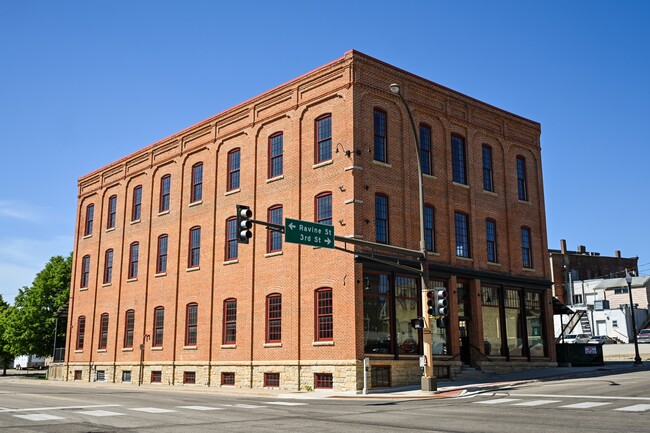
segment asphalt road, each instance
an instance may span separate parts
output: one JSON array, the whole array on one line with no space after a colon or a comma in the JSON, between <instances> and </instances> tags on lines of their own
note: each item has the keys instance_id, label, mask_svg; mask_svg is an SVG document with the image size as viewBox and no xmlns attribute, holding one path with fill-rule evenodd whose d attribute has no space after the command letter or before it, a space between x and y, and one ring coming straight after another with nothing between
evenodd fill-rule
<instances>
[{"instance_id":1,"label":"asphalt road","mask_svg":"<svg viewBox=\"0 0 650 433\"><path fill-rule=\"evenodd\" d=\"M195 389L178 391L167 388L158 390L133 387L105 387L95 384L85 385L42 381L31 379L0 382L0 429L2 433L50 432L54 433L103 432L271 432L294 431L341 432L394 432L419 431L454 432L590 432L648 432L650 422L650 373L644 371L597 377L532 383L485 393L469 393L464 398L442 399L371 399L365 398L331 399L283 399L276 396L230 395Z\"/></svg>"}]
</instances>

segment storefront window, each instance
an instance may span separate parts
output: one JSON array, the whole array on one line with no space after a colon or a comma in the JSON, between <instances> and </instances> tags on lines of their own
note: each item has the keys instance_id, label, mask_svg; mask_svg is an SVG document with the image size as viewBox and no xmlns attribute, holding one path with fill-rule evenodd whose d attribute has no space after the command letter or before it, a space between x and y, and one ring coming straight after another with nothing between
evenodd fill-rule
<instances>
[{"instance_id":1,"label":"storefront window","mask_svg":"<svg viewBox=\"0 0 650 433\"><path fill-rule=\"evenodd\" d=\"M438 324L436 320L431 320L432 344L432 351L433 355L440 355L447 354L447 333L445 327L438 327ZM429 287L430 289L438 287L445 287L444 282L440 281L429 281Z\"/></svg>"},{"instance_id":2,"label":"storefront window","mask_svg":"<svg viewBox=\"0 0 650 433\"><path fill-rule=\"evenodd\" d=\"M388 274L367 274L364 278L364 339L365 353L391 353L391 322L390 318L391 314L390 297L390 278Z\"/></svg>"},{"instance_id":3,"label":"storefront window","mask_svg":"<svg viewBox=\"0 0 650 433\"><path fill-rule=\"evenodd\" d=\"M543 336L542 318L541 299L541 294L536 292L527 292L525 296L526 319L528 343L531 357L543 357L545 354L545 344Z\"/></svg>"},{"instance_id":4,"label":"storefront window","mask_svg":"<svg viewBox=\"0 0 650 433\"><path fill-rule=\"evenodd\" d=\"M519 291L512 289L506 289L505 304L505 311L507 342L510 356L522 356L523 352L522 351L523 344L520 317L520 295Z\"/></svg>"},{"instance_id":5,"label":"storefront window","mask_svg":"<svg viewBox=\"0 0 650 433\"><path fill-rule=\"evenodd\" d=\"M481 292L483 327L484 345L485 355L489 355L497 356L501 354L502 345L500 325L500 308L499 290L495 287L482 287Z\"/></svg>"},{"instance_id":6,"label":"storefront window","mask_svg":"<svg viewBox=\"0 0 650 433\"><path fill-rule=\"evenodd\" d=\"M418 287L416 278L409 277L397 276L395 280L395 310L397 330L396 336L399 354L419 354L419 333L411 325L411 320L420 316L418 308Z\"/></svg>"}]
</instances>

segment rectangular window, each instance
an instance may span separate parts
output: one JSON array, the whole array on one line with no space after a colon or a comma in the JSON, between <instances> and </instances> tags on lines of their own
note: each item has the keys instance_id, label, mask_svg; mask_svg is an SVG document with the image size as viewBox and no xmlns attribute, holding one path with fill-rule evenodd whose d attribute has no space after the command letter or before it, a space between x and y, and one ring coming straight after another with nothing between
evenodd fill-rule
<instances>
[{"instance_id":1,"label":"rectangular window","mask_svg":"<svg viewBox=\"0 0 650 433\"><path fill-rule=\"evenodd\" d=\"M316 289L316 304L315 311L316 315L315 319L316 327L316 341L331 341L333 338L333 313L332 290L331 288Z\"/></svg>"},{"instance_id":2,"label":"rectangular window","mask_svg":"<svg viewBox=\"0 0 650 433\"><path fill-rule=\"evenodd\" d=\"M522 201L528 201L527 183L526 166L526 161L524 157L518 155L517 160L517 177L518 195L518 199Z\"/></svg>"},{"instance_id":3,"label":"rectangular window","mask_svg":"<svg viewBox=\"0 0 650 433\"><path fill-rule=\"evenodd\" d=\"M327 161L332 159L332 126L331 115L327 114L316 119L315 124L316 145L315 148L315 163Z\"/></svg>"},{"instance_id":4,"label":"rectangular window","mask_svg":"<svg viewBox=\"0 0 650 433\"><path fill-rule=\"evenodd\" d=\"M161 178L160 189L160 197L159 212L169 211L170 207L170 202L171 180L171 175L166 175Z\"/></svg>"},{"instance_id":5,"label":"rectangular window","mask_svg":"<svg viewBox=\"0 0 650 433\"><path fill-rule=\"evenodd\" d=\"M134 326L135 314L134 310L128 310L126 313L125 322L125 326L124 343L123 348L132 348L133 346L134 330Z\"/></svg>"},{"instance_id":6,"label":"rectangular window","mask_svg":"<svg viewBox=\"0 0 650 433\"><path fill-rule=\"evenodd\" d=\"M433 167L431 147L431 128L427 125L420 125L420 160L423 174L433 175Z\"/></svg>"},{"instance_id":7,"label":"rectangular window","mask_svg":"<svg viewBox=\"0 0 650 433\"><path fill-rule=\"evenodd\" d=\"M154 320L153 341L152 345L155 347L160 347L163 345L164 329L164 307L156 307L154 310Z\"/></svg>"},{"instance_id":8,"label":"rectangular window","mask_svg":"<svg viewBox=\"0 0 650 433\"><path fill-rule=\"evenodd\" d=\"M196 372L192 371L184 371L183 376L183 383L186 384L195 384L196 382Z\"/></svg>"},{"instance_id":9,"label":"rectangular window","mask_svg":"<svg viewBox=\"0 0 650 433\"><path fill-rule=\"evenodd\" d=\"M332 225L332 193L323 193L316 196L316 201L315 222L322 224Z\"/></svg>"},{"instance_id":10,"label":"rectangular window","mask_svg":"<svg viewBox=\"0 0 650 433\"><path fill-rule=\"evenodd\" d=\"M502 354L502 336L501 317L500 312L501 308L500 295L500 288L496 287L490 287L482 286L480 291L482 307L482 317L484 345L485 355L490 356L498 356Z\"/></svg>"},{"instance_id":11,"label":"rectangular window","mask_svg":"<svg viewBox=\"0 0 650 433\"><path fill-rule=\"evenodd\" d=\"M281 321L282 303L280 294L268 295L266 308L267 316L267 323L266 342L268 343L281 342Z\"/></svg>"},{"instance_id":12,"label":"rectangular window","mask_svg":"<svg viewBox=\"0 0 650 433\"><path fill-rule=\"evenodd\" d=\"M451 139L452 147L452 168L453 182L461 184L467 184L466 151L464 138L457 135L452 135Z\"/></svg>"},{"instance_id":13,"label":"rectangular window","mask_svg":"<svg viewBox=\"0 0 650 433\"><path fill-rule=\"evenodd\" d=\"M157 255L156 264L156 274L165 273L167 270L167 266L168 244L168 235L165 234L158 237Z\"/></svg>"},{"instance_id":14,"label":"rectangular window","mask_svg":"<svg viewBox=\"0 0 650 433\"><path fill-rule=\"evenodd\" d=\"M393 353L393 345L390 343L395 340L391 331L393 325L392 304L392 294L389 274L364 274L364 295L363 299L364 305L363 309L364 321L364 333L365 353L384 354L389 353Z\"/></svg>"},{"instance_id":15,"label":"rectangular window","mask_svg":"<svg viewBox=\"0 0 650 433\"><path fill-rule=\"evenodd\" d=\"M522 263L524 268L533 268L532 260L531 247L531 236L530 229L522 226L521 233L522 257Z\"/></svg>"},{"instance_id":16,"label":"rectangular window","mask_svg":"<svg viewBox=\"0 0 650 433\"><path fill-rule=\"evenodd\" d=\"M106 377L105 370L97 370L96 373L96 381L101 382L102 382L106 381Z\"/></svg>"},{"instance_id":17,"label":"rectangular window","mask_svg":"<svg viewBox=\"0 0 650 433\"><path fill-rule=\"evenodd\" d=\"M162 381L162 372L160 371L152 371L151 374L151 383L161 383Z\"/></svg>"},{"instance_id":18,"label":"rectangular window","mask_svg":"<svg viewBox=\"0 0 650 433\"><path fill-rule=\"evenodd\" d=\"M86 216L84 230L84 236L88 236L92 235L93 224L94 216L94 204L91 204L87 206L86 211Z\"/></svg>"},{"instance_id":19,"label":"rectangular window","mask_svg":"<svg viewBox=\"0 0 650 433\"><path fill-rule=\"evenodd\" d=\"M470 247L469 226L468 217L466 214L459 212L455 212L454 218L455 226L456 254L459 257L470 258Z\"/></svg>"},{"instance_id":20,"label":"rectangular window","mask_svg":"<svg viewBox=\"0 0 650 433\"><path fill-rule=\"evenodd\" d=\"M82 380L82 370L74 370L74 379L75 381L80 380Z\"/></svg>"},{"instance_id":21,"label":"rectangular window","mask_svg":"<svg viewBox=\"0 0 650 433\"><path fill-rule=\"evenodd\" d=\"M237 307L237 303L236 299L228 299L224 301L224 311L223 315L224 319L223 332L223 344L236 344L236 329Z\"/></svg>"},{"instance_id":22,"label":"rectangular window","mask_svg":"<svg viewBox=\"0 0 650 433\"><path fill-rule=\"evenodd\" d=\"M375 199L375 212L376 234L376 242L381 243L387 244L388 242L389 215L388 212L388 197L384 195L380 194L376 194Z\"/></svg>"},{"instance_id":23,"label":"rectangular window","mask_svg":"<svg viewBox=\"0 0 650 433\"><path fill-rule=\"evenodd\" d=\"M85 316L79 316L78 320L77 329L77 333L76 350L83 350L84 346L85 336Z\"/></svg>"},{"instance_id":24,"label":"rectangular window","mask_svg":"<svg viewBox=\"0 0 650 433\"><path fill-rule=\"evenodd\" d=\"M107 225L107 229L110 229L115 228L116 222L117 195L114 195L109 198L108 208Z\"/></svg>"},{"instance_id":25,"label":"rectangular window","mask_svg":"<svg viewBox=\"0 0 650 433\"><path fill-rule=\"evenodd\" d=\"M240 149L234 149L228 153L228 165L227 170L228 174L227 183L227 190L229 191L241 188L240 187Z\"/></svg>"},{"instance_id":26,"label":"rectangular window","mask_svg":"<svg viewBox=\"0 0 650 433\"><path fill-rule=\"evenodd\" d=\"M122 382L129 383L131 382L131 371L122 371Z\"/></svg>"},{"instance_id":27,"label":"rectangular window","mask_svg":"<svg viewBox=\"0 0 650 433\"><path fill-rule=\"evenodd\" d=\"M277 252L282 250L282 234L280 231L269 229L267 232L267 253ZM281 225L283 224L283 209L281 205L271 207L268 209L268 222Z\"/></svg>"},{"instance_id":28,"label":"rectangular window","mask_svg":"<svg viewBox=\"0 0 650 433\"><path fill-rule=\"evenodd\" d=\"M492 151L492 147L483 144L482 151L483 179L484 187L484 191L494 192L493 172Z\"/></svg>"},{"instance_id":29,"label":"rectangular window","mask_svg":"<svg viewBox=\"0 0 650 433\"><path fill-rule=\"evenodd\" d=\"M237 220L234 216L226 221L226 243L225 260L236 260L238 257L238 233Z\"/></svg>"},{"instance_id":30,"label":"rectangular window","mask_svg":"<svg viewBox=\"0 0 650 433\"><path fill-rule=\"evenodd\" d=\"M194 268L200 266L200 251L201 231L201 227L194 227L190 229L190 243L188 265L189 268Z\"/></svg>"},{"instance_id":31,"label":"rectangular window","mask_svg":"<svg viewBox=\"0 0 650 433\"><path fill-rule=\"evenodd\" d=\"M196 163L192 168L191 198L190 202L193 203L202 200L202 191L203 169L203 163Z\"/></svg>"},{"instance_id":32,"label":"rectangular window","mask_svg":"<svg viewBox=\"0 0 650 433\"><path fill-rule=\"evenodd\" d=\"M100 332L98 344L98 349L102 350L107 348L108 333L109 323L109 314L105 313L101 315L100 322Z\"/></svg>"},{"instance_id":33,"label":"rectangular window","mask_svg":"<svg viewBox=\"0 0 650 433\"><path fill-rule=\"evenodd\" d=\"M141 218L142 191L142 186L136 186L133 191L132 220L133 221L139 221Z\"/></svg>"},{"instance_id":34,"label":"rectangular window","mask_svg":"<svg viewBox=\"0 0 650 433\"><path fill-rule=\"evenodd\" d=\"M197 335L198 313L198 304L188 304L186 314L186 333L185 346L197 346Z\"/></svg>"},{"instance_id":35,"label":"rectangular window","mask_svg":"<svg viewBox=\"0 0 650 433\"><path fill-rule=\"evenodd\" d=\"M424 206L424 216L425 246L428 251L435 251L435 221L434 208L431 206Z\"/></svg>"},{"instance_id":36,"label":"rectangular window","mask_svg":"<svg viewBox=\"0 0 650 433\"><path fill-rule=\"evenodd\" d=\"M395 318L394 322L396 327L395 338L399 354L405 354L412 355L420 353L420 340L418 332L413 332L409 329L406 330L402 329L402 324L410 322L411 318L418 317L420 313L418 309L419 301L421 294L418 284L418 279L399 275L395 277L394 290L394 304Z\"/></svg>"},{"instance_id":37,"label":"rectangular window","mask_svg":"<svg viewBox=\"0 0 650 433\"><path fill-rule=\"evenodd\" d=\"M87 255L82 258L82 271L80 285L81 288L87 288L88 286L89 281L90 261L90 257L91 256Z\"/></svg>"},{"instance_id":38,"label":"rectangular window","mask_svg":"<svg viewBox=\"0 0 650 433\"><path fill-rule=\"evenodd\" d=\"M130 245L129 265L128 272L128 278L131 279L137 278L138 274L138 266L139 246L139 242L135 242Z\"/></svg>"},{"instance_id":39,"label":"rectangular window","mask_svg":"<svg viewBox=\"0 0 650 433\"><path fill-rule=\"evenodd\" d=\"M268 177L273 178L279 176L283 174L283 133L276 133L269 138L269 172Z\"/></svg>"},{"instance_id":40,"label":"rectangular window","mask_svg":"<svg viewBox=\"0 0 650 433\"><path fill-rule=\"evenodd\" d=\"M108 284L112 282L113 257L113 249L108 249L105 253L105 262L103 280L103 284Z\"/></svg>"},{"instance_id":41,"label":"rectangular window","mask_svg":"<svg viewBox=\"0 0 650 433\"><path fill-rule=\"evenodd\" d=\"M222 372L221 375L221 385L224 386L234 386L235 384L235 373L233 372Z\"/></svg>"},{"instance_id":42,"label":"rectangular window","mask_svg":"<svg viewBox=\"0 0 650 433\"><path fill-rule=\"evenodd\" d=\"M314 389L333 389L333 379L331 373L316 373L314 376Z\"/></svg>"},{"instance_id":43,"label":"rectangular window","mask_svg":"<svg viewBox=\"0 0 650 433\"><path fill-rule=\"evenodd\" d=\"M486 223L486 236L487 258L488 262L497 263L496 225L495 221L487 218Z\"/></svg>"},{"instance_id":44,"label":"rectangular window","mask_svg":"<svg viewBox=\"0 0 650 433\"><path fill-rule=\"evenodd\" d=\"M387 136L386 113L382 110L378 109L374 109L374 159L383 162L387 162Z\"/></svg>"},{"instance_id":45,"label":"rectangular window","mask_svg":"<svg viewBox=\"0 0 650 433\"><path fill-rule=\"evenodd\" d=\"M264 387L266 387L279 388L280 384L280 373L264 373Z\"/></svg>"}]
</instances>

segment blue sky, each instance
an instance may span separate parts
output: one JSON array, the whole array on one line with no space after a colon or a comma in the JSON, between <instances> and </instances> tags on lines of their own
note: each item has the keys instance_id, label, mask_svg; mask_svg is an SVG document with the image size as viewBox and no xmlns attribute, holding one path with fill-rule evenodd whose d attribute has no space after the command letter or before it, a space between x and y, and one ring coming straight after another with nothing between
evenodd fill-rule
<instances>
[{"instance_id":1,"label":"blue sky","mask_svg":"<svg viewBox=\"0 0 650 433\"><path fill-rule=\"evenodd\" d=\"M556 249L564 237L572 250L579 244L608 256L620 249L624 256L639 256L640 268L650 275L650 201L648 196L650 149L647 127L650 115L650 1L400 1L250 1L246 2L190 1L65 1L3 0L0 4L0 144L2 163L0 171L0 295L11 302L21 286L28 286L52 255L67 255L73 247L78 178L158 140L335 59L352 48L433 81L519 115L540 122L549 246Z\"/></svg>"}]
</instances>

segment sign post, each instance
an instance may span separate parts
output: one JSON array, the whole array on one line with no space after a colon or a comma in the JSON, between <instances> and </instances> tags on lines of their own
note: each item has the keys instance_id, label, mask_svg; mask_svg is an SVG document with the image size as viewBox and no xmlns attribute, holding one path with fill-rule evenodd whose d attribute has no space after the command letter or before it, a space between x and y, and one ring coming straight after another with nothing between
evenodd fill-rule
<instances>
[{"instance_id":1,"label":"sign post","mask_svg":"<svg viewBox=\"0 0 650 433\"><path fill-rule=\"evenodd\" d=\"M285 218L285 242L328 248L334 248L334 226L287 218Z\"/></svg>"}]
</instances>

